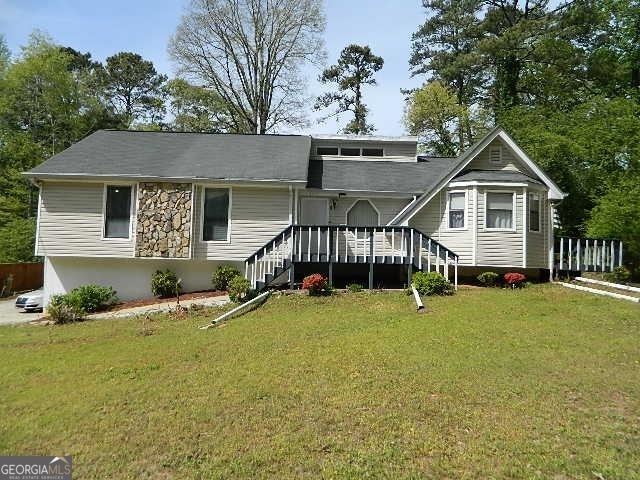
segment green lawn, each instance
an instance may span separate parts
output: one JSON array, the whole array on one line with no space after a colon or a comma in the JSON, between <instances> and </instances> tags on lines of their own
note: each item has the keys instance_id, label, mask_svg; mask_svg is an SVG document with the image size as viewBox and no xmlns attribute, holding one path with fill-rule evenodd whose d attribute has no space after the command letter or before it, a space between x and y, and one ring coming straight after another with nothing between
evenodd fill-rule
<instances>
[{"instance_id":1,"label":"green lawn","mask_svg":"<svg viewBox=\"0 0 640 480\"><path fill-rule=\"evenodd\" d=\"M54 327L0 327L0 455L73 455L74 478L278 478L380 478L487 479L491 478L590 479L640 479L640 308L635 304L593 296L544 284L520 291L467 289L453 297L427 299L428 314L416 314L411 298L398 293L350 294L320 298L298 296L272 297L264 307L207 332L196 329L217 312L177 319L161 316L150 319L97 321Z\"/></svg>"}]
</instances>

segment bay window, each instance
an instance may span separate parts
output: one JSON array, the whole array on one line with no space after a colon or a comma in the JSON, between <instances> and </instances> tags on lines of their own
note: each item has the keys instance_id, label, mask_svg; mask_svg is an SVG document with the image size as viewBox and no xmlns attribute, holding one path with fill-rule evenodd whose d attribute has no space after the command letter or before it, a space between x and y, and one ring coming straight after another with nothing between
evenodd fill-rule
<instances>
[{"instance_id":1,"label":"bay window","mask_svg":"<svg viewBox=\"0 0 640 480\"><path fill-rule=\"evenodd\" d=\"M465 229L466 192L450 192L448 199L448 225L450 229Z\"/></svg>"},{"instance_id":2,"label":"bay window","mask_svg":"<svg viewBox=\"0 0 640 480\"><path fill-rule=\"evenodd\" d=\"M514 193L488 192L486 195L486 228L491 229L510 230L514 229Z\"/></svg>"},{"instance_id":3,"label":"bay window","mask_svg":"<svg viewBox=\"0 0 640 480\"><path fill-rule=\"evenodd\" d=\"M529 216L529 230L533 232L540 232L540 193L529 193L529 206L528 210Z\"/></svg>"}]
</instances>

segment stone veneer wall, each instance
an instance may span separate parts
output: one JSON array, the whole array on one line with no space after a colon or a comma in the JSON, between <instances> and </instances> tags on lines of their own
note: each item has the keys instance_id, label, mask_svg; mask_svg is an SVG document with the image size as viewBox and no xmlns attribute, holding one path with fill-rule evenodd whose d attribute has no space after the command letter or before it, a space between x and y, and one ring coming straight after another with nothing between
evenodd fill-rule
<instances>
[{"instance_id":1,"label":"stone veneer wall","mask_svg":"<svg viewBox=\"0 0 640 480\"><path fill-rule=\"evenodd\" d=\"M192 185L179 183L140 183L138 191L138 203L136 241L136 257L189 258L191 239L192 193Z\"/></svg>"}]
</instances>

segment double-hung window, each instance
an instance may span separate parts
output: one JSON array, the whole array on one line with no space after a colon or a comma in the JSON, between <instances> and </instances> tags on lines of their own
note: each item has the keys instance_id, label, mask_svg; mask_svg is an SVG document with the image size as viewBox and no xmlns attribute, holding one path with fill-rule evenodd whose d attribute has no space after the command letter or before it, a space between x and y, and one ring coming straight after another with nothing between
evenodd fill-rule
<instances>
[{"instance_id":1,"label":"double-hung window","mask_svg":"<svg viewBox=\"0 0 640 480\"><path fill-rule=\"evenodd\" d=\"M132 186L123 186L107 185L106 190L104 225L104 238L129 238L130 234Z\"/></svg>"},{"instance_id":2,"label":"double-hung window","mask_svg":"<svg viewBox=\"0 0 640 480\"><path fill-rule=\"evenodd\" d=\"M529 193L529 230L533 232L539 232L540 230L540 193Z\"/></svg>"},{"instance_id":3,"label":"double-hung window","mask_svg":"<svg viewBox=\"0 0 640 480\"><path fill-rule=\"evenodd\" d=\"M508 193L488 192L486 195L486 228L491 229L510 230L514 229L514 193Z\"/></svg>"},{"instance_id":4,"label":"double-hung window","mask_svg":"<svg viewBox=\"0 0 640 480\"><path fill-rule=\"evenodd\" d=\"M466 205L466 196L465 192L450 192L448 200L448 227L451 229L464 229L466 225L465 215Z\"/></svg>"},{"instance_id":5,"label":"double-hung window","mask_svg":"<svg viewBox=\"0 0 640 480\"><path fill-rule=\"evenodd\" d=\"M229 241L229 216L230 194L229 189L219 188L204 188L204 194L203 217L203 241Z\"/></svg>"}]
</instances>

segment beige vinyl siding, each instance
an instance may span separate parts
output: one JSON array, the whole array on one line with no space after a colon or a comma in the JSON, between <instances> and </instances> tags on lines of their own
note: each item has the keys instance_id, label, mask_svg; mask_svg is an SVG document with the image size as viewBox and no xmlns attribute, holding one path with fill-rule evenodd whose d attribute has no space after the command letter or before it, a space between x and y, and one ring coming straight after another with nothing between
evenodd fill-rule
<instances>
[{"instance_id":1,"label":"beige vinyl siding","mask_svg":"<svg viewBox=\"0 0 640 480\"><path fill-rule=\"evenodd\" d=\"M490 188L480 187L478 191L478 213L477 252L477 265L484 266L522 267L523 253L523 195L522 188L509 189L505 188ZM515 231L506 231L486 230L485 208L485 192L501 192L505 193L516 191L516 207L513 213L516 227Z\"/></svg>"},{"instance_id":2,"label":"beige vinyl siding","mask_svg":"<svg viewBox=\"0 0 640 480\"><path fill-rule=\"evenodd\" d=\"M357 200L369 200L374 207L379 212L380 218L379 225L385 225L397 215L407 204L411 202L412 198L400 199L402 198L387 198L343 197L335 201L335 206L329 211L329 221L331 225L345 225L347 221L347 213Z\"/></svg>"},{"instance_id":3,"label":"beige vinyl siding","mask_svg":"<svg viewBox=\"0 0 640 480\"><path fill-rule=\"evenodd\" d=\"M82 256L105 257L134 257L134 234L128 239L103 239L103 223L104 183L58 182L43 182L41 189L39 226L37 251L40 256ZM133 186L134 194L132 201L135 206L135 186Z\"/></svg>"},{"instance_id":4,"label":"beige vinyl siding","mask_svg":"<svg viewBox=\"0 0 640 480\"><path fill-rule=\"evenodd\" d=\"M202 195L204 186L197 186L194 204L194 259L201 259L236 261L243 261L289 225L290 203L290 196L288 188L269 188L231 187L231 205L230 242L202 242ZM217 186L211 188L222 188Z\"/></svg>"},{"instance_id":5,"label":"beige vinyl siding","mask_svg":"<svg viewBox=\"0 0 640 480\"><path fill-rule=\"evenodd\" d=\"M499 139L495 139L467 166L466 170L501 170L518 171L535 178L536 176L527 166L516 158L508 146ZM490 153L492 148L496 148L501 146L502 152L502 163L497 164L490 161Z\"/></svg>"},{"instance_id":6,"label":"beige vinyl siding","mask_svg":"<svg viewBox=\"0 0 640 480\"><path fill-rule=\"evenodd\" d=\"M410 220L409 225L419 230L423 233L433 238L458 255L460 264L465 265L471 265L473 260L473 219L471 215L473 212L472 200L474 191L470 188L466 189L467 195L466 228L459 230L448 230L447 208L447 190L442 190L428 203ZM455 191L465 191L465 189L456 188Z\"/></svg>"},{"instance_id":7,"label":"beige vinyl siding","mask_svg":"<svg viewBox=\"0 0 640 480\"><path fill-rule=\"evenodd\" d=\"M527 231L527 268L548 268L549 230L548 221L549 223L549 206L547 198L547 192L539 192L541 196L540 219L540 232L535 232Z\"/></svg>"}]
</instances>

